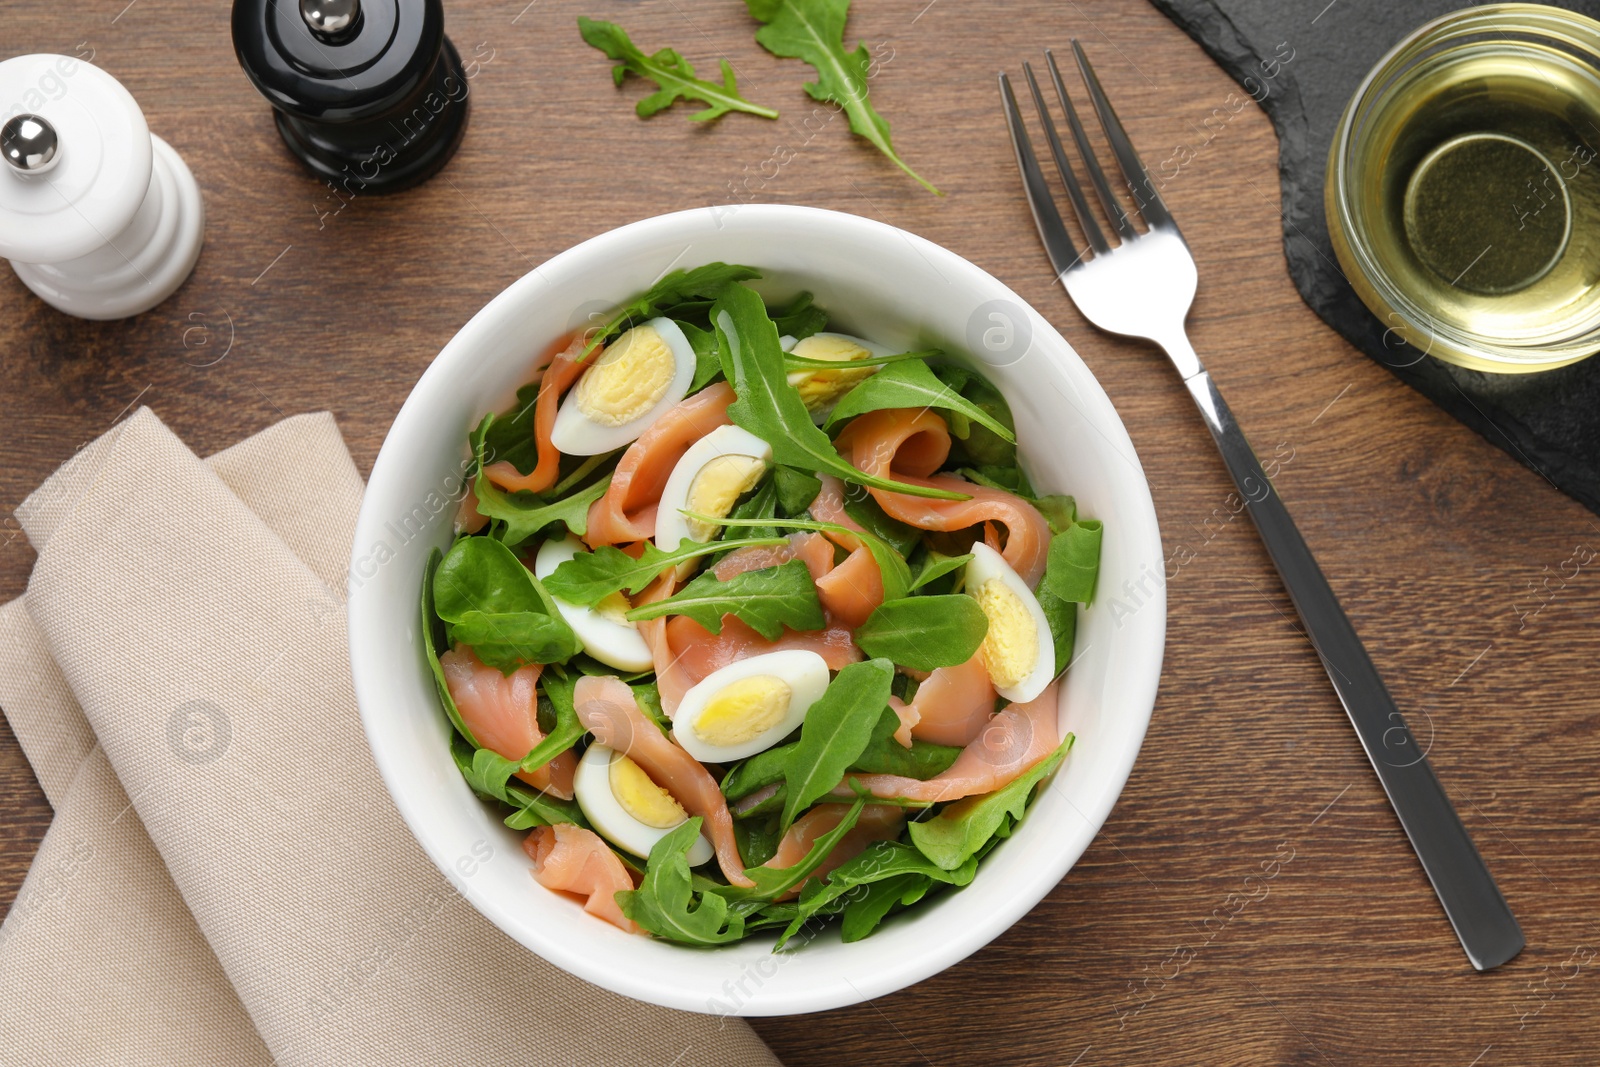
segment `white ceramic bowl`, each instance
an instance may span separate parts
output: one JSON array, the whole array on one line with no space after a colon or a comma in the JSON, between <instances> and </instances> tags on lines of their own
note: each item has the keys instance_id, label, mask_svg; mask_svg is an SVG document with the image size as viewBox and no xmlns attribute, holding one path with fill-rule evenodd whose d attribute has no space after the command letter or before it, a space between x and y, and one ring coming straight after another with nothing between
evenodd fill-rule
<instances>
[{"instance_id":1,"label":"white ceramic bowl","mask_svg":"<svg viewBox=\"0 0 1600 1067\"><path fill-rule=\"evenodd\" d=\"M355 536L349 591L349 629L355 690L375 760L406 822L434 862L477 909L527 948L587 981L641 1000L703 1013L773 1015L820 1011L877 997L931 976L980 948L1023 916L1063 878L1106 819L1135 761L1155 698L1165 631L1164 563L1148 486L1127 433L1103 390L1064 339L1005 285L964 259L909 232L851 215L803 207L742 205L681 212L625 225L559 254L510 286L467 322L427 369L396 418L373 469ZM417 608L423 564L431 548L447 545L466 452L464 435L485 411L502 405L539 350L592 312L642 291L667 269L716 260L749 264L765 272L759 290L778 299L809 288L840 328L904 350L934 347L971 357L1004 391L1015 413L1024 466L1039 490L1072 493L1084 514L1103 520L1106 530L1096 603L1080 615L1075 659L1062 691L1061 729L1078 735L1074 750L1016 834L987 857L973 883L893 918L866 940L843 945L832 928L799 949L773 955L770 936L709 950L686 948L620 932L534 882L517 834L470 792L448 755L448 726L424 662Z\"/></svg>"}]
</instances>

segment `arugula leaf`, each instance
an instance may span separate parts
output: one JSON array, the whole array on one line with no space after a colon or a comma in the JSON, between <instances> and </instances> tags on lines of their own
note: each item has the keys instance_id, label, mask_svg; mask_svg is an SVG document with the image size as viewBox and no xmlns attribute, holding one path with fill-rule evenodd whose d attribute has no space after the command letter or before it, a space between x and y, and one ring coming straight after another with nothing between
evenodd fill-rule
<instances>
[{"instance_id":1,"label":"arugula leaf","mask_svg":"<svg viewBox=\"0 0 1600 1067\"><path fill-rule=\"evenodd\" d=\"M773 312L771 316L779 333L801 340L825 329L828 323L828 314L813 303L813 294L808 291L799 292L786 308Z\"/></svg>"},{"instance_id":2,"label":"arugula leaf","mask_svg":"<svg viewBox=\"0 0 1600 1067\"><path fill-rule=\"evenodd\" d=\"M1046 582L1042 581L1035 593L1050 629L1055 657L1055 672L1059 674L1066 670L1071 660L1076 628L1077 604L1057 596Z\"/></svg>"},{"instance_id":3,"label":"arugula leaf","mask_svg":"<svg viewBox=\"0 0 1600 1067\"><path fill-rule=\"evenodd\" d=\"M440 619L451 624L454 640L470 645L481 661L508 674L528 663L550 663L570 659L581 647L574 632L561 616L544 587L504 544L490 537L471 536L458 539L436 568L433 578L435 608Z\"/></svg>"},{"instance_id":4,"label":"arugula leaf","mask_svg":"<svg viewBox=\"0 0 1600 1067\"><path fill-rule=\"evenodd\" d=\"M821 696L806 712L800 735L783 770L787 793L778 827L786 832L800 812L840 783L847 769L868 743L889 698L895 664L882 658L849 664L840 670Z\"/></svg>"},{"instance_id":5,"label":"arugula leaf","mask_svg":"<svg viewBox=\"0 0 1600 1067\"><path fill-rule=\"evenodd\" d=\"M728 517L735 520L754 519L770 519L775 517L778 504L778 494L775 477L769 477L760 483L753 493L737 503L730 511ZM776 526L766 525L748 527L746 537L779 537Z\"/></svg>"},{"instance_id":6,"label":"arugula leaf","mask_svg":"<svg viewBox=\"0 0 1600 1067\"><path fill-rule=\"evenodd\" d=\"M805 85L806 92L815 100L834 103L845 110L851 129L874 145L895 164L935 195L944 194L910 168L895 152L890 141L889 123L875 111L868 99L869 52L863 43L852 52L846 52L843 41L849 0L745 0L752 16L765 25L755 34L757 42L777 57L802 59L817 71L817 81Z\"/></svg>"},{"instance_id":7,"label":"arugula leaf","mask_svg":"<svg viewBox=\"0 0 1600 1067\"><path fill-rule=\"evenodd\" d=\"M690 395L696 393L722 372L722 365L717 351L715 332L703 330L692 324L679 320L675 320L696 355L696 368L688 391Z\"/></svg>"},{"instance_id":8,"label":"arugula leaf","mask_svg":"<svg viewBox=\"0 0 1600 1067\"><path fill-rule=\"evenodd\" d=\"M853 941L859 941L875 930L891 911L914 904L923 898L933 886L933 879L924 874L910 871L864 885L866 892L844 909L844 917L839 924L839 940L847 944Z\"/></svg>"},{"instance_id":9,"label":"arugula leaf","mask_svg":"<svg viewBox=\"0 0 1600 1067\"><path fill-rule=\"evenodd\" d=\"M945 869L936 865L910 845L899 842L879 841L831 872L824 881L813 881L802 890L796 916L778 940L773 950L780 949L810 918L855 889L908 874L919 875L933 881L959 886L969 884L976 872L977 862L972 859L954 869Z\"/></svg>"},{"instance_id":10,"label":"arugula leaf","mask_svg":"<svg viewBox=\"0 0 1600 1067\"><path fill-rule=\"evenodd\" d=\"M594 332L587 343L581 358L585 358L597 347L628 326L661 315L680 313L690 307L706 308L731 284L761 278L760 273L752 268L718 261L687 269L675 269L662 276L645 292L619 307L605 325Z\"/></svg>"},{"instance_id":11,"label":"arugula leaf","mask_svg":"<svg viewBox=\"0 0 1600 1067\"><path fill-rule=\"evenodd\" d=\"M797 391L787 382L776 330L759 295L743 285L728 285L712 308L711 319L718 332L718 346L737 397L727 410L731 421L771 444L775 462L811 471L835 474L842 479L884 490L940 499L970 499L963 494L899 482L864 473L839 456L828 436L814 424Z\"/></svg>"},{"instance_id":12,"label":"arugula leaf","mask_svg":"<svg viewBox=\"0 0 1600 1067\"><path fill-rule=\"evenodd\" d=\"M840 400L827 420L827 427L869 411L900 408L935 408L953 411L978 424L1010 443L1016 442L1014 432L982 408L968 400L937 377L925 362L918 360L903 360L886 365L877 373L863 380Z\"/></svg>"},{"instance_id":13,"label":"arugula leaf","mask_svg":"<svg viewBox=\"0 0 1600 1067\"><path fill-rule=\"evenodd\" d=\"M957 473L978 484L1006 491L1030 501L1034 499L1034 491L1025 473L1018 466L984 466L980 468L966 467L958 468Z\"/></svg>"},{"instance_id":14,"label":"arugula leaf","mask_svg":"<svg viewBox=\"0 0 1600 1067\"><path fill-rule=\"evenodd\" d=\"M566 485L558 486L547 495L525 492L507 493L483 475L483 469L489 461L488 438L500 424L492 413L485 416L469 438L474 454L473 490L478 512L492 522L491 535L511 547L519 545L553 522L562 522L570 532L582 536L587 530L587 516L590 505L604 494L610 482L611 474L601 477L588 487L570 495L565 495ZM608 457L589 457L589 472ZM581 466L568 481L586 473Z\"/></svg>"},{"instance_id":15,"label":"arugula leaf","mask_svg":"<svg viewBox=\"0 0 1600 1067\"><path fill-rule=\"evenodd\" d=\"M425 564L421 604L421 631L426 655L440 700L450 722L459 736L476 748L477 742L463 720L448 687L439 658L439 648L446 647L441 624L434 603L434 576L443 555L438 548L433 548Z\"/></svg>"},{"instance_id":16,"label":"arugula leaf","mask_svg":"<svg viewBox=\"0 0 1600 1067\"><path fill-rule=\"evenodd\" d=\"M964 568L974 557L972 553L953 556L946 556L939 553L930 551L926 560L911 584L910 589L914 592L947 573Z\"/></svg>"},{"instance_id":17,"label":"arugula leaf","mask_svg":"<svg viewBox=\"0 0 1600 1067\"><path fill-rule=\"evenodd\" d=\"M666 733L671 729L671 721L665 714L661 703L658 683L629 684L637 703L646 716Z\"/></svg>"},{"instance_id":18,"label":"arugula leaf","mask_svg":"<svg viewBox=\"0 0 1600 1067\"><path fill-rule=\"evenodd\" d=\"M703 102L710 106L689 116L692 121L711 121L730 111L740 111L775 120L779 112L749 102L739 95L733 70L726 59L721 60L723 83L721 87L694 77L694 68L674 50L666 47L648 56L635 46L621 27L613 23L579 16L577 22L584 41L619 63L613 70L614 83L621 87L627 74L632 73L656 83L659 90L640 100L635 109L640 118L646 118L668 108L680 99Z\"/></svg>"},{"instance_id":19,"label":"arugula leaf","mask_svg":"<svg viewBox=\"0 0 1600 1067\"><path fill-rule=\"evenodd\" d=\"M773 473L773 481L776 492L778 510L785 516L795 516L805 512L821 491L821 480L811 473L787 466L777 466Z\"/></svg>"},{"instance_id":20,"label":"arugula leaf","mask_svg":"<svg viewBox=\"0 0 1600 1067\"><path fill-rule=\"evenodd\" d=\"M730 912L728 900L715 892L695 893L686 854L698 837L702 819L695 815L657 841L651 850L644 878L636 890L618 891L616 900L625 915L651 933L668 940L686 944L715 945L740 940L744 935L744 919L740 914Z\"/></svg>"},{"instance_id":21,"label":"arugula leaf","mask_svg":"<svg viewBox=\"0 0 1600 1067\"><path fill-rule=\"evenodd\" d=\"M779 832L775 818L762 819L743 819L735 821L734 832L740 855L745 863L753 867L763 865L775 855L782 836Z\"/></svg>"},{"instance_id":22,"label":"arugula leaf","mask_svg":"<svg viewBox=\"0 0 1600 1067\"><path fill-rule=\"evenodd\" d=\"M881 539L872 534L850 529L838 524L798 518L774 519L769 524L783 528L847 534L859 538L868 549L879 567L885 591L885 601L899 599L908 595L911 577L909 567L901 555ZM733 526L765 528L766 524L753 520L735 520L731 516L721 518L690 512L685 512L689 517L705 522Z\"/></svg>"},{"instance_id":23,"label":"arugula leaf","mask_svg":"<svg viewBox=\"0 0 1600 1067\"><path fill-rule=\"evenodd\" d=\"M1034 505L1046 519L1053 535L1061 533L1076 521L1076 501L1071 495L1050 494L1033 500Z\"/></svg>"},{"instance_id":24,"label":"arugula leaf","mask_svg":"<svg viewBox=\"0 0 1600 1067\"><path fill-rule=\"evenodd\" d=\"M974 598L958 594L910 597L886 602L877 608L857 630L855 636L857 645L870 656L880 656L914 670L928 670L965 663L978 650L987 632L989 621Z\"/></svg>"},{"instance_id":25,"label":"arugula leaf","mask_svg":"<svg viewBox=\"0 0 1600 1067\"><path fill-rule=\"evenodd\" d=\"M573 747L588 731L579 721L575 710L574 691L576 679L552 669L541 674L540 685L554 709L556 721L544 738L532 748L519 764L520 769L530 771L537 769Z\"/></svg>"},{"instance_id":26,"label":"arugula leaf","mask_svg":"<svg viewBox=\"0 0 1600 1067\"><path fill-rule=\"evenodd\" d=\"M733 614L769 641L777 640L785 625L794 630L811 631L824 629L826 623L814 583L804 562L793 558L780 565L742 572L723 582L710 570L696 577L673 596L629 610L626 617L637 622L670 614L686 615L713 634L720 634L724 615Z\"/></svg>"},{"instance_id":27,"label":"arugula leaf","mask_svg":"<svg viewBox=\"0 0 1600 1067\"><path fill-rule=\"evenodd\" d=\"M801 356L791 351L784 354L785 368L791 370L821 369L857 369L882 366L907 360L924 360L941 357L942 351L935 349L930 349L875 356L868 356L846 361L819 359Z\"/></svg>"},{"instance_id":28,"label":"arugula leaf","mask_svg":"<svg viewBox=\"0 0 1600 1067\"><path fill-rule=\"evenodd\" d=\"M996 791L955 801L930 819L912 823L909 827L911 839L917 850L943 870L953 870L971 861L975 853L994 837L1006 818L1021 819L1037 784L1061 764L1074 741L1074 736L1069 734L1053 752L1019 777Z\"/></svg>"},{"instance_id":29,"label":"arugula leaf","mask_svg":"<svg viewBox=\"0 0 1600 1067\"><path fill-rule=\"evenodd\" d=\"M849 768L852 772L890 774L926 780L946 770L964 750L958 746L940 745L914 739L910 748L901 745L893 736L901 722L892 707L886 707L868 743L856 757Z\"/></svg>"},{"instance_id":30,"label":"arugula leaf","mask_svg":"<svg viewBox=\"0 0 1600 1067\"><path fill-rule=\"evenodd\" d=\"M1051 539L1046 570L1041 585L1047 585L1060 600L1086 604L1091 601L1098 572L1102 535L1102 524L1094 520L1079 520Z\"/></svg>"},{"instance_id":31,"label":"arugula leaf","mask_svg":"<svg viewBox=\"0 0 1600 1067\"><path fill-rule=\"evenodd\" d=\"M530 474L537 462L537 447L533 428L540 382L534 381L519 388L516 395L516 405L505 415L486 415L469 439L481 470L486 452L489 461L508 461L522 474Z\"/></svg>"},{"instance_id":32,"label":"arugula leaf","mask_svg":"<svg viewBox=\"0 0 1600 1067\"><path fill-rule=\"evenodd\" d=\"M903 556L909 555L921 542L923 531L889 516L869 493L847 494L843 505L845 513L858 524L887 543Z\"/></svg>"},{"instance_id":33,"label":"arugula leaf","mask_svg":"<svg viewBox=\"0 0 1600 1067\"><path fill-rule=\"evenodd\" d=\"M834 829L816 839L806 856L794 865L786 868L747 867L743 873L756 884L750 887L727 886L717 885L714 892L730 902L755 901L771 902L782 896L807 879L858 820L867 798L858 795Z\"/></svg>"},{"instance_id":34,"label":"arugula leaf","mask_svg":"<svg viewBox=\"0 0 1600 1067\"><path fill-rule=\"evenodd\" d=\"M511 829L527 829L534 826L570 823L585 827L589 825L575 801L562 801L546 793L524 788L511 782L511 777L519 768L519 762L505 759L489 749L476 748L462 738L453 738L451 749L452 758L466 782L478 793L517 809L503 821Z\"/></svg>"},{"instance_id":35,"label":"arugula leaf","mask_svg":"<svg viewBox=\"0 0 1600 1067\"><path fill-rule=\"evenodd\" d=\"M570 604L592 606L616 591L637 594L668 567L712 553L744 547L782 543L782 538L769 537L703 543L685 539L672 552L664 552L646 540L642 555L636 560L614 546L602 546L589 553L580 553L559 565L545 581L544 586L550 594Z\"/></svg>"},{"instance_id":36,"label":"arugula leaf","mask_svg":"<svg viewBox=\"0 0 1600 1067\"><path fill-rule=\"evenodd\" d=\"M946 362L932 368L937 377L1011 431L1009 436L997 435L984 424L971 425L966 433L958 434L950 449L949 464L956 467L993 467L1016 466L1017 452L1014 440L1014 418L1004 396L987 378L961 365Z\"/></svg>"}]
</instances>

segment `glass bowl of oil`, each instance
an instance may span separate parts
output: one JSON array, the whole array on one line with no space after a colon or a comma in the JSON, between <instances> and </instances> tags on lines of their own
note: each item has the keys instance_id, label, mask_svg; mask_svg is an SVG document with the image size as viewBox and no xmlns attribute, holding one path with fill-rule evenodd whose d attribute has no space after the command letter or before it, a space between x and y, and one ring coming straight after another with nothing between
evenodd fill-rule
<instances>
[{"instance_id":1,"label":"glass bowl of oil","mask_svg":"<svg viewBox=\"0 0 1600 1067\"><path fill-rule=\"evenodd\" d=\"M1446 15L1419 28L1388 53L1368 75L1345 110L1330 152L1325 197L1328 225L1339 262L1362 301L1400 338L1429 355L1469 368L1504 373L1534 372L1574 363L1600 350L1600 21L1542 5L1515 3L1480 6Z\"/></svg>"}]
</instances>

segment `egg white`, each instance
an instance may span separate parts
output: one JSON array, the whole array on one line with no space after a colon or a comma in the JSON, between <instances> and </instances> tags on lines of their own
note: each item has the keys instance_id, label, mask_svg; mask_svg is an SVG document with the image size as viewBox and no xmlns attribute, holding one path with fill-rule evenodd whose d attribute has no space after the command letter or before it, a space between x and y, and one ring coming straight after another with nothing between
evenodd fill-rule
<instances>
[{"instance_id":1,"label":"egg white","mask_svg":"<svg viewBox=\"0 0 1600 1067\"><path fill-rule=\"evenodd\" d=\"M737 661L707 676L684 695L674 716L673 735L678 744L698 760L709 763L726 763L753 755L774 746L801 725L809 708L826 691L830 678L827 662L817 653L801 649L790 649L761 654ZM695 727L710 702L725 688L744 679L764 675L779 678L791 688L790 706L783 718L748 741L735 745L722 746L707 742L696 733Z\"/></svg>"},{"instance_id":2,"label":"egg white","mask_svg":"<svg viewBox=\"0 0 1600 1067\"><path fill-rule=\"evenodd\" d=\"M1016 684L1003 688L996 686L996 693L1010 701L1023 703L1034 699L1046 688L1056 673L1054 643L1047 619L1035 595L1021 578L999 553L980 541L973 544L971 550L973 557L964 570L964 589L972 596L991 579L999 579L1020 601L1031 617L1037 630L1037 657L1029 673Z\"/></svg>"},{"instance_id":3,"label":"egg white","mask_svg":"<svg viewBox=\"0 0 1600 1067\"><path fill-rule=\"evenodd\" d=\"M752 456L770 467L773 455L772 446L739 426L725 425L711 431L689 448L674 467L663 489L658 507L655 534L655 546L664 551L673 551L683 540L693 540L687 517L681 513L688 505L689 494L696 477L709 462L723 455Z\"/></svg>"},{"instance_id":4,"label":"egg white","mask_svg":"<svg viewBox=\"0 0 1600 1067\"><path fill-rule=\"evenodd\" d=\"M629 813L614 796L610 782L611 761L621 754L605 745L592 743L578 763L574 779L574 796L588 821L601 836L617 847L638 857L647 858L654 844L674 829L649 826ZM690 867L706 864L713 856L715 851L703 832L687 853Z\"/></svg>"},{"instance_id":5,"label":"egg white","mask_svg":"<svg viewBox=\"0 0 1600 1067\"><path fill-rule=\"evenodd\" d=\"M694 349L678 325L671 319L662 317L650 320L642 325L654 329L671 351L673 362L673 375L664 393L651 408L634 419L613 427L593 420L578 405L576 384L569 390L560 407L551 431L551 443L561 452L568 455L598 455L624 447L635 440L664 413L684 399L692 382L696 364Z\"/></svg>"},{"instance_id":6,"label":"egg white","mask_svg":"<svg viewBox=\"0 0 1600 1067\"><path fill-rule=\"evenodd\" d=\"M625 672L645 671L653 668L653 656L643 637L636 628L606 617L591 607L571 604L552 596L561 615L572 628L586 652L595 659ZM535 557L534 574L542 580L546 578L562 563L587 550L579 539L569 535L566 539L545 541Z\"/></svg>"}]
</instances>

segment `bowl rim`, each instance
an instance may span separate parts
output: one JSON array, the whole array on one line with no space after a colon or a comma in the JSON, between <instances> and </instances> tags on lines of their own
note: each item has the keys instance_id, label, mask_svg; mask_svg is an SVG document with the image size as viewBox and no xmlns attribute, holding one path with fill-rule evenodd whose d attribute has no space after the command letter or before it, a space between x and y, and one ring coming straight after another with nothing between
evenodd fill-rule
<instances>
[{"instance_id":1,"label":"bowl rim","mask_svg":"<svg viewBox=\"0 0 1600 1067\"><path fill-rule=\"evenodd\" d=\"M847 1006L890 993L936 974L965 958L1011 927L1064 878L1099 832L1126 785L1148 729L1164 657L1166 626L1166 573L1158 523L1148 483L1121 418L1089 368L1053 326L1005 284L957 253L893 225L847 213L806 206L740 203L651 216L605 231L567 248L514 280L480 309L447 342L418 379L397 414L374 463L355 528L347 603L352 679L364 730L383 781L409 831L453 887L484 917L530 951L575 976L637 1000L698 1013L752 1015L789 1015ZM512 930L498 916L504 906L486 895L457 865L461 841L442 841L424 833L420 796L412 788L373 691L394 646L374 639L394 622L368 607L380 583L360 583L355 567L388 513L378 504L391 485L406 482L392 443L412 432L428 396L447 382L506 314L548 284L543 271L561 278L572 261L625 252L630 242L656 231L692 236L730 223L745 229L803 224L868 240L903 242L942 273L945 267L979 286L989 296L1010 301L1026 313L1034 338L1044 337L1065 362L1055 368L1078 393L1078 401L1065 401L1124 459L1136 477L1128 504L1136 521L1118 535L1143 573L1154 569L1154 593L1138 604L1142 675L1128 683L1130 700L1116 707L1125 746L1118 752L1096 756L1106 762L1105 783L1087 811L1068 801L1083 827L1068 845L1040 859L993 901L981 920L955 932L925 953L884 960L869 974L854 974L844 981L745 1002L726 1010L696 990L664 984L601 963L523 926ZM1099 409L1098 418L1082 411L1082 402Z\"/></svg>"}]
</instances>

